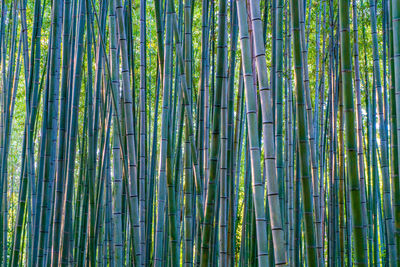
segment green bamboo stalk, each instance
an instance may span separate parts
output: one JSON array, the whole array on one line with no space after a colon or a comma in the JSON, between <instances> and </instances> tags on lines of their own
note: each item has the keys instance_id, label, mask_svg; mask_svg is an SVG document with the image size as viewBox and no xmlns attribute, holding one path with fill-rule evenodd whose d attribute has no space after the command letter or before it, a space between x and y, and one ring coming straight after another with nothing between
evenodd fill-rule
<instances>
[{"instance_id":1,"label":"green bamboo stalk","mask_svg":"<svg viewBox=\"0 0 400 267\"><path fill-rule=\"evenodd\" d=\"M157 219L154 252L154 266L162 266L164 238L164 214L167 197L167 194L165 185L167 184L166 177L166 162L165 160L167 152L168 132L169 98L171 88L170 78L171 80L172 42L172 15L168 13L166 19L166 32L164 61L163 80L163 98L162 109L161 132L161 145L160 149L159 172L158 198L157 201Z\"/></svg>"},{"instance_id":2,"label":"green bamboo stalk","mask_svg":"<svg viewBox=\"0 0 400 267\"><path fill-rule=\"evenodd\" d=\"M218 42L217 51L217 56L216 87L214 95L213 106L212 130L210 159L210 170L208 182L207 195L205 206L205 214L203 224L201 248L201 255L200 266L204 267L211 264L210 253L210 244L213 244L211 239L212 225L215 215L216 198L218 183L217 167L219 162L220 141L221 117L221 96L226 87L225 80L227 76L227 7L227 1L219 1L219 9L218 18L219 24L217 42Z\"/></svg>"},{"instance_id":3,"label":"green bamboo stalk","mask_svg":"<svg viewBox=\"0 0 400 267\"><path fill-rule=\"evenodd\" d=\"M114 170L113 205L114 240L115 262L116 266L120 266L124 264L123 254L123 250L122 217L121 215L122 211L122 171L120 142L117 129L119 122L115 114L120 114L120 110L113 113L113 160ZM112 90L119 93L118 61L117 46L117 36L115 7L111 4L114 2L110 2L110 11L109 15L110 19L110 38L111 72ZM115 105L118 110L120 106L119 98L115 98L116 102Z\"/></svg>"},{"instance_id":4,"label":"green bamboo stalk","mask_svg":"<svg viewBox=\"0 0 400 267\"><path fill-rule=\"evenodd\" d=\"M279 197L283 199L283 184L284 179L283 152L283 106L283 39L283 6L284 2L281 0L273 2L276 2L275 25L276 29L275 30L275 56L272 60L276 59L274 78L274 82L275 88L274 87L275 99L275 120L276 124L275 133L275 140L276 162L276 178L279 182ZM284 204L283 200L280 200L281 213L284 209Z\"/></svg>"},{"instance_id":5,"label":"green bamboo stalk","mask_svg":"<svg viewBox=\"0 0 400 267\"><path fill-rule=\"evenodd\" d=\"M49 221L50 214L49 213L48 206L51 202L52 188L55 172L54 164L56 153L57 124L58 120L58 105L60 57L61 25L60 20L62 16L61 10L62 10L60 1L56 1L53 5L52 10L52 24L50 55L50 69L48 87L49 85L48 112L47 114L44 109L44 115L47 116L47 122L48 124L46 129L47 133L45 143L46 155L44 165L44 176L43 191L40 212L40 227L37 258L33 260L40 266L45 262L45 246L48 237Z\"/></svg>"},{"instance_id":6,"label":"green bamboo stalk","mask_svg":"<svg viewBox=\"0 0 400 267\"><path fill-rule=\"evenodd\" d=\"M119 42L121 51L122 65L122 79L124 104L125 124L126 137L129 172L129 176L131 186L129 189L129 198L133 199L130 205L130 215L133 221L131 221L133 229L132 229L135 263L141 266L141 251L139 246L141 242L141 238L139 230L139 219L133 214L138 214L138 204L137 181L136 149L134 139L134 135L132 99L129 72L128 54L124 21L123 16L122 4L120 0L116 0L116 11L118 23L119 35Z\"/></svg>"},{"instance_id":7,"label":"green bamboo stalk","mask_svg":"<svg viewBox=\"0 0 400 267\"><path fill-rule=\"evenodd\" d=\"M186 125L185 132L185 145L184 149L185 173L185 183L184 187L185 193L185 256L184 262L186 266L192 266L193 262L193 249L192 251L193 243L193 209L192 211L194 197L193 192L193 175L191 166L192 164L191 156L190 135L189 129L190 125ZM184 2L184 47L185 69L184 69L189 95L188 100L191 104L192 98L192 94L191 90L192 84L192 55L193 51L192 46L192 21L193 17L192 10L192 1L188 0Z\"/></svg>"},{"instance_id":8,"label":"green bamboo stalk","mask_svg":"<svg viewBox=\"0 0 400 267\"><path fill-rule=\"evenodd\" d=\"M355 252L355 264L363 266L366 265L367 260L367 256L364 249L365 244L363 232L363 223L361 203L361 199L360 184L358 179L357 164L357 148L355 132L355 125L353 96L351 64L350 45L349 16L349 1L341 0L339 4L340 32L341 46L340 44L341 58L341 67L343 83L345 119L345 134L346 134L348 175L349 179L351 204L353 235L356 241L354 242Z\"/></svg>"},{"instance_id":9,"label":"green bamboo stalk","mask_svg":"<svg viewBox=\"0 0 400 267\"><path fill-rule=\"evenodd\" d=\"M360 78L359 58L358 39L358 33L357 12L356 3L357 2L353 1L353 24L354 46L354 58L355 80L355 85L357 101L357 135L358 155L359 175L361 190L361 201L363 216L365 219L367 215L366 204L366 195L365 178L365 174L363 142L363 136L362 129L363 129L361 105ZM364 233L367 231L366 226L366 221L363 223ZM366 243L364 249L367 250Z\"/></svg>"},{"instance_id":10,"label":"green bamboo stalk","mask_svg":"<svg viewBox=\"0 0 400 267\"><path fill-rule=\"evenodd\" d=\"M58 161L56 183L56 189L54 209L53 230L52 264L58 265L60 237L63 196L63 192L65 184L64 169L65 162L66 138L65 139L66 131L66 124L60 124L58 150ZM69 71L70 71L69 46L65 45L63 49L62 73L61 88L60 121L65 121L67 116L66 112L67 106L67 79ZM63 33L62 40L63 44L68 44L70 33L70 16L71 2L65 0L63 10Z\"/></svg>"},{"instance_id":11,"label":"green bamboo stalk","mask_svg":"<svg viewBox=\"0 0 400 267\"><path fill-rule=\"evenodd\" d=\"M304 99L303 67L303 62L301 50L302 46L300 30L300 18L301 14L299 4L294 1L291 1L292 27L293 31L294 49L295 76L296 82L297 110L298 139L300 167L301 171L301 178L304 215L305 226L307 247L307 259L309 264L316 266L318 261L316 247L315 232L313 226L313 205L310 196L312 191L310 183L310 171L308 163L308 156L309 152L307 148L307 136L306 119L307 121Z\"/></svg>"},{"instance_id":12,"label":"green bamboo stalk","mask_svg":"<svg viewBox=\"0 0 400 267\"><path fill-rule=\"evenodd\" d=\"M392 18L393 16L392 1L388 1L389 3L388 10L389 8L389 51L390 79L390 110L391 122L390 126L391 130L391 139L390 137L391 145L391 175L393 187L393 192L394 200L393 204L394 208L394 220L395 228L396 242L397 256L400 252L400 234L399 230L400 226L400 211L398 203L400 199L399 190L399 186L397 177L399 176L398 159L398 144L397 127L396 129L397 121L396 107L395 82L394 52L394 45L393 22ZM400 257L398 255L397 259L397 265L400 265Z\"/></svg>"},{"instance_id":13,"label":"green bamboo stalk","mask_svg":"<svg viewBox=\"0 0 400 267\"><path fill-rule=\"evenodd\" d=\"M146 78L147 80L146 71L146 5L146 1L141 0L140 5L140 72L140 122L139 149L139 199L140 221L140 232L141 240L140 246L142 259L140 260L143 267L145 261L144 257L146 253L145 251L146 245L145 232L146 214L145 195L146 197L145 188L145 180L147 168L146 159L147 155L146 150L146 146L147 138L146 134L147 130L146 125L147 116L146 111Z\"/></svg>"},{"instance_id":14,"label":"green bamboo stalk","mask_svg":"<svg viewBox=\"0 0 400 267\"><path fill-rule=\"evenodd\" d=\"M375 6L375 2L371 0L370 3L371 25L371 29L373 42L374 78L375 82L376 90L378 97L379 119L381 143L381 163L382 173L383 177L389 177L389 166L387 157L388 157L387 133L385 129L385 123L383 107L382 92L381 80L378 50L378 43L376 29L377 28L375 14L376 16ZM389 179L383 178L383 202L385 213L385 222L386 236L388 244L388 254L389 260L392 265L396 263L396 254L394 237L393 226L393 220L391 202L390 190L390 186Z\"/></svg>"},{"instance_id":15,"label":"green bamboo stalk","mask_svg":"<svg viewBox=\"0 0 400 267\"><path fill-rule=\"evenodd\" d=\"M320 213L318 208L320 200L319 201L318 182L318 168L317 164L316 151L315 138L312 124L313 124L312 108L309 82L310 84L308 65L308 34L306 38L305 27L305 6L299 5L300 9L300 40L301 44L304 86L305 99L306 103L307 127L309 147L309 151L311 160L311 168L313 196L314 212L315 217L314 222L316 230L316 237L318 257L320 261L320 265L323 265L322 256L321 258L322 250L322 244L321 233L322 229L321 228ZM310 3L309 7L312 5Z\"/></svg>"}]
</instances>

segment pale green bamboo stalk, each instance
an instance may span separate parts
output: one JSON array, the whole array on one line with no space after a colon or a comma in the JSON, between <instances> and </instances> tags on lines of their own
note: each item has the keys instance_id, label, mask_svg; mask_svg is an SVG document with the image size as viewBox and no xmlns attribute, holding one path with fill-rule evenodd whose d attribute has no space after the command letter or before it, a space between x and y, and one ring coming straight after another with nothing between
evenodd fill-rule
<instances>
[{"instance_id":1,"label":"pale green bamboo stalk","mask_svg":"<svg viewBox=\"0 0 400 267\"><path fill-rule=\"evenodd\" d=\"M133 110L132 105L133 105L130 82L129 71L129 67L127 45L123 11L121 0L116 0L116 11L118 24L120 49L122 61L122 79L124 106L126 138L129 173L129 178L131 186L128 191L129 193L129 199L133 199L129 206L130 208L130 215L133 221L131 221L133 229L132 230L135 263L140 266L142 260L140 247L141 241L139 219L136 215L139 210L137 186L137 172L136 151L136 147L134 139Z\"/></svg>"},{"instance_id":2,"label":"pale green bamboo stalk","mask_svg":"<svg viewBox=\"0 0 400 267\"><path fill-rule=\"evenodd\" d=\"M120 109L119 97L115 98L115 106L118 110L113 113L113 156L114 176L113 199L113 212L114 234L114 240L115 262L116 266L122 266L124 262L123 255L123 251L124 249L123 244L122 221L122 187L123 189L122 178L121 151L120 147L121 143L119 139L117 127L119 123L118 119L116 115L120 113L119 107ZM120 87L118 72L119 63L118 65L117 40L116 17L114 1L110 1L110 11L109 15L110 21L110 52L111 58L110 62L111 74L111 80L112 90L119 96Z\"/></svg>"},{"instance_id":3,"label":"pale green bamboo stalk","mask_svg":"<svg viewBox=\"0 0 400 267\"><path fill-rule=\"evenodd\" d=\"M40 211L40 230L38 246L37 258L33 259L39 267L40 266L45 263L46 258L45 251L45 246L48 238L48 234L50 217L48 206L51 202L52 190L52 185L55 174L55 164L54 164L56 153L57 126L58 118L58 106L59 84L60 54L61 47L60 43L61 39L61 23L62 13L61 2L57 1L53 3L52 12L52 22L53 22L51 35L50 60L50 72L48 86L49 86L48 113L44 110L44 116L47 116L47 133L45 143L46 154L44 168L44 178L43 189ZM38 186L42 186L39 183Z\"/></svg>"},{"instance_id":4,"label":"pale green bamboo stalk","mask_svg":"<svg viewBox=\"0 0 400 267\"><path fill-rule=\"evenodd\" d=\"M264 140L263 144L264 152L264 161L267 171L266 179L269 210L269 216L271 221L271 225L274 248L274 255L275 265L286 265L285 237L284 238L283 223L279 198L279 186L275 171L276 171L275 152L273 141L274 139L273 114L273 105L271 102L271 90L268 81L264 41L262 37L262 25L260 11L260 4L259 0L250 0L250 10L253 34L253 45L255 60L255 65L260 89L263 130ZM264 210L264 206L255 202L255 206L257 217L257 231L261 231L258 219L262 217L261 208ZM254 192L253 198L263 198L263 194ZM257 248L260 250L260 243ZM259 255L262 252L258 251Z\"/></svg>"},{"instance_id":5,"label":"pale green bamboo stalk","mask_svg":"<svg viewBox=\"0 0 400 267\"><path fill-rule=\"evenodd\" d=\"M259 144L257 115L256 110L257 106L256 97L256 92L253 86L253 73L250 58L251 60L250 40L248 31L247 16L247 9L244 0L237 0L236 2L237 6L240 36L240 40L242 53L242 63L244 79L247 111L247 127L249 134L250 149L253 193L253 200L255 203L256 209L257 245L259 266L267 266L267 241L266 224L264 210L264 187L262 182L261 173L260 158L261 156ZM275 201L279 201L278 198L277 184L275 184L276 187L274 192L269 191L268 194L274 193L275 197ZM279 260L282 258L277 257L277 264L283 264ZM271 172L275 172L275 168L272 169ZM274 252L279 253L277 248ZM280 209L278 205L278 210L280 213ZM284 257L284 263L287 261ZM283 232L283 228L279 229Z\"/></svg>"},{"instance_id":6,"label":"pale green bamboo stalk","mask_svg":"<svg viewBox=\"0 0 400 267\"><path fill-rule=\"evenodd\" d=\"M168 142L168 130L169 100L171 88L171 84L172 48L172 16L169 12L172 11L168 8L169 11L166 16L166 31L164 53L163 87L162 117L161 124L161 144L160 148L159 171L158 196L157 203L157 218L154 251L154 267L162 266L163 255L164 251L164 230L165 226L164 215L167 197L166 186L167 183L166 178L166 158Z\"/></svg>"}]
</instances>

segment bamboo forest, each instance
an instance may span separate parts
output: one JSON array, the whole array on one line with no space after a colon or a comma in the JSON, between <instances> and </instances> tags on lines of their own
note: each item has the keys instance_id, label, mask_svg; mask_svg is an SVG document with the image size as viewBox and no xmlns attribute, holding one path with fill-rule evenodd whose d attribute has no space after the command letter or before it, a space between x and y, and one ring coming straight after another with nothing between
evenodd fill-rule
<instances>
[{"instance_id":1,"label":"bamboo forest","mask_svg":"<svg viewBox=\"0 0 400 267\"><path fill-rule=\"evenodd\" d=\"M324 266L400 266L400 0L19 0L0 0L0 266L89 266L213 267Z\"/></svg>"}]
</instances>

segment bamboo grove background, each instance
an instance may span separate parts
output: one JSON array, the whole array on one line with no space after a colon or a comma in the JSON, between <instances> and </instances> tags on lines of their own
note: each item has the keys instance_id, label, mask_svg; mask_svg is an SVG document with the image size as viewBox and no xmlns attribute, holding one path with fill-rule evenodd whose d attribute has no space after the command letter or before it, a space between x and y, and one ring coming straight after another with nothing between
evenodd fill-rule
<instances>
[{"instance_id":1,"label":"bamboo grove background","mask_svg":"<svg viewBox=\"0 0 400 267\"><path fill-rule=\"evenodd\" d=\"M400 266L400 160L399 156L400 114L400 0L394 0L139 0L1 0L0 28L0 265L5 266L351 266Z\"/></svg>"}]
</instances>

